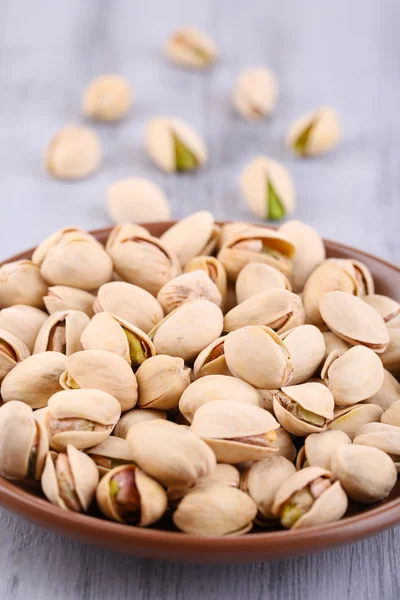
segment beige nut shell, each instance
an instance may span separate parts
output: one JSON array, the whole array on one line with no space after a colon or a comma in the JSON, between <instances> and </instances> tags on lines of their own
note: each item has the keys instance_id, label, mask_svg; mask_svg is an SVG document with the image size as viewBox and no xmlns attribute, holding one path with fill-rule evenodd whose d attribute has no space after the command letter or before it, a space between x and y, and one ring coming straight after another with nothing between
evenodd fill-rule
<instances>
[{"instance_id":1,"label":"beige nut shell","mask_svg":"<svg viewBox=\"0 0 400 600\"><path fill-rule=\"evenodd\" d=\"M233 105L240 115L246 119L251 120L259 120L271 114L275 107L278 99L279 91L278 81L274 73L268 67L262 66L255 66L242 70L239 74L234 85L233 96Z\"/></svg>"},{"instance_id":2,"label":"beige nut shell","mask_svg":"<svg viewBox=\"0 0 400 600\"><path fill-rule=\"evenodd\" d=\"M128 112L132 104L133 98L133 94L131 86L125 78L119 75L113 74L99 75L89 83L84 92L82 100L82 111L84 115L99 121L113 122L122 119Z\"/></svg>"},{"instance_id":3,"label":"beige nut shell","mask_svg":"<svg viewBox=\"0 0 400 600\"><path fill-rule=\"evenodd\" d=\"M96 132L91 128L78 125L69 125L58 131L53 137L49 143L45 151L45 166L48 173L55 178L69 180L75 180L85 178L97 171L102 161L102 152L99 138Z\"/></svg>"},{"instance_id":4,"label":"beige nut shell","mask_svg":"<svg viewBox=\"0 0 400 600\"><path fill-rule=\"evenodd\" d=\"M169 220L171 216L171 210L167 199L163 191L151 181L144 178L135 177L118 180L112 183L107 190L107 207L109 216L114 223L127 223L165 221Z\"/></svg>"}]
</instances>

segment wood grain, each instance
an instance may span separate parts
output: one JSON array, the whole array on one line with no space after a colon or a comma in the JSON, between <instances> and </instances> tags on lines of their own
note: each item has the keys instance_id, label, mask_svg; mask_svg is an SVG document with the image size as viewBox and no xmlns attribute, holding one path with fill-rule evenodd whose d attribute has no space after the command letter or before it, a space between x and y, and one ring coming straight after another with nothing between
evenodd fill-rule
<instances>
[{"instance_id":1,"label":"wood grain","mask_svg":"<svg viewBox=\"0 0 400 600\"><path fill-rule=\"evenodd\" d=\"M341 0L328 4L313 0L269 2L262 0L204 0L200 2L149 0L145 2L84 0L20 2L3 0L0 7L0 121L1 259L38 243L43 237L68 224L91 228L106 226L105 189L118 176L146 175L165 189L177 218L200 208L210 208L217 218L248 219L249 215L239 196L237 181L241 169L255 154L264 153L283 162L292 170L298 193L297 217L317 227L326 237L349 243L397 262L400 258L399 223L400 151L399 122L400 80L398 73L400 4L395 0ZM29 525L5 511L0 511L0 599L122 599L251 598L342 599L399 598L400 529L385 532L377 537L340 550L291 561L242 566L199 566L138 560L79 545ZM94 177L84 182L67 184L48 179L41 165L42 151L53 132L64 124L82 121L79 108L81 91L93 75L113 71L124 73L133 83L137 95L133 112L125 122L114 126L96 126L104 146L104 168ZM210 150L209 166L194 176L167 176L157 171L144 155L142 141L144 124L155 113L173 113L187 119L205 136ZM334 104L343 118L344 142L330 155L308 161L295 160L284 147L283 139L288 125L300 113L323 104ZM246 124L231 110L230 95L235 76L241 67L264 62L276 71L282 90L275 116L262 124ZM190 73L171 66L160 56L160 45L173 27L188 22L204 27L219 41L222 59L210 73Z\"/></svg>"}]
</instances>

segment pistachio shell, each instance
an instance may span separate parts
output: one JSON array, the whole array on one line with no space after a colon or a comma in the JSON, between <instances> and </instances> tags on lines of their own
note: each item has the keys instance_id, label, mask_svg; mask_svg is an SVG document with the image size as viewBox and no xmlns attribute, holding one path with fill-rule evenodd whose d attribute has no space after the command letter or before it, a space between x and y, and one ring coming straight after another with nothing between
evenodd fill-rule
<instances>
[{"instance_id":1,"label":"pistachio shell","mask_svg":"<svg viewBox=\"0 0 400 600\"><path fill-rule=\"evenodd\" d=\"M109 216L114 223L141 222L152 222L169 220L171 216L170 206L164 192L157 186L148 179L137 177L130 177L112 182L107 191L107 207Z\"/></svg>"},{"instance_id":2,"label":"pistachio shell","mask_svg":"<svg viewBox=\"0 0 400 600\"><path fill-rule=\"evenodd\" d=\"M335 409L334 418L328 426L328 429L335 430L339 430L347 434L351 440L353 440L359 429L367 423L379 421L382 415L382 409L376 405L359 404L351 406L347 406L343 408Z\"/></svg>"},{"instance_id":3,"label":"pistachio shell","mask_svg":"<svg viewBox=\"0 0 400 600\"><path fill-rule=\"evenodd\" d=\"M109 252L120 244L131 240L137 236L140 238L152 237L149 231L144 227L135 223L123 223L115 226L111 231L107 239L105 247L107 252Z\"/></svg>"},{"instance_id":4,"label":"pistachio shell","mask_svg":"<svg viewBox=\"0 0 400 600\"><path fill-rule=\"evenodd\" d=\"M209 375L231 375L226 363L224 352L224 341L227 336L222 336L215 340L200 352L194 363L193 370L195 379Z\"/></svg>"},{"instance_id":5,"label":"pistachio shell","mask_svg":"<svg viewBox=\"0 0 400 600\"><path fill-rule=\"evenodd\" d=\"M325 351L325 344L323 336L319 329L312 325L300 325L280 335L290 355L293 367L293 373L290 382L291 385L306 382L314 375L322 361Z\"/></svg>"},{"instance_id":6,"label":"pistachio shell","mask_svg":"<svg viewBox=\"0 0 400 600\"><path fill-rule=\"evenodd\" d=\"M392 374L384 368L384 374L383 383L381 387L378 392L365 401L365 403L374 404L380 407L385 411L394 403L400 400L400 384Z\"/></svg>"},{"instance_id":7,"label":"pistachio shell","mask_svg":"<svg viewBox=\"0 0 400 600\"><path fill-rule=\"evenodd\" d=\"M233 102L234 106L240 115L246 119L251 120L259 120L269 115L274 110L277 100L279 91L276 77L270 69L264 66L257 66L245 69L240 72L236 80L233 92Z\"/></svg>"},{"instance_id":8,"label":"pistachio shell","mask_svg":"<svg viewBox=\"0 0 400 600\"><path fill-rule=\"evenodd\" d=\"M82 111L84 115L99 121L112 122L122 119L128 112L132 104L132 89L130 84L126 78L116 74L99 75L89 83L84 92L82 100Z\"/></svg>"},{"instance_id":9,"label":"pistachio shell","mask_svg":"<svg viewBox=\"0 0 400 600\"><path fill-rule=\"evenodd\" d=\"M50 314L61 311L72 310L82 311L90 317L94 315L93 308L93 304L95 300L95 296L87 291L71 287L61 285L49 287L46 295L43 299L47 310Z\"/></svg>"},{"instance_id":10,"label":"pistachio shell","mask_svg":"<svg viewBox=\"0 0 400 600\"><path fill-rule=\"evenodd\" d=\"M34 344L38 333L41 327L48 317L46 313L40 309L24 305L14 305L0 311L0 329L8 331L20 340L28 348L29 352L33 352Z\"/></svg>"},{"instance_id":11,"label":"pistachio shell","mask_svg":"<svg viewBox=\"0 0 400 600\"><path fill-rule=\"evenodd\" d=\"M291 286L289 281L286 276L275 268L262 263L252 262L247 264L239 274L236 281L236 296L239 304L262 291L270 289L278 289L291 291Z\"/></svg>"},{"instance_id":12,"label":"pistachio shell","mask_svg":"<svg viewBox=\"0 0 400 600\"><path fill-rule=\"evenodd\" d=\"M282 427L275 430L276 436L276 440L271 444L272 448L276 448L277 451L274 454L274 456L282 456L292 462L295 460L297 451L293 443L291 435Z\"/></svg>"},{"instance_id":13,"label":"pistachio shell","mask_svg":"<svg viewBox=\"0 0 400 600\"><path fill-rule=\"evenodd\" d=\"M261 400L259 393L251 386L245 382L232 377L221 375L210 375L201 378L190 384L183 393L179 402L179 408L181 412L189 422L192 422L195 413L200 407L209 402L218 401L232 401L251 404L255 406L260 406Z\"/></svg>"},{"instance_id":14,"label":"pistachio shell","mask_svg":"<svg viewBox=\"0 0 400 600\"><path fill-rule=\"evenodd\" d=\"M220 238L217 246L219 250L230 241L234 239L237 236L247 231L257 229L257 226L247 222L228 222L221 226Z\"/></svg>"},{"instance_id":15,"label":"pistachio shell","mask_svg":"<svg viewBox=\"0 0 400 600\"><path fill-rule=\"evenodd\" d=\"M168 249L176 255L183 268L190 260L199 255L208 254L203 250L208 246L211 239L215 236L214 227L214 217L209 211L198 211L177 222L168 229L161 237L162 241ZM215 244L210 248L209 253L213 252L217 241L215 237Z\"/></svg>"},{"instance_id":16,"label":"pistachio shell","mask_svg":"<svg viewBox=\"0 0 400 600\"><path fill-rule=\"evenodd\" d=\"M331 353L331 352L335 351L337 357L343 355L350 347L350 345L330 331L323 331L322 334L324 338L326 348L323 360L323 364L327 358Z\"/></svg>"},{"instance_id":17,"label":"pistachio shell","mask_svg":"<svg viewBox=\"0 0 400 600\"><path fill-rule=\"evenodd\" d=\"M346 271L353 280L355 284L355 296L363 297L367 294L374 294L374 282L371 274L367 266L362 262L352 259L347 259L329 258L328 262L334 263L341 268Z\"/></svg>"},{"instance_id":18,"label":"pistachio shell","mask_svg":"<svg viewBox=\"0 0 400 600\"><path fill-rule=\"evenodd\" d=\"M181 396L190 384L190 369L185 368L184 362L181 358L164 355L157 355L146 360L139 368L136 374L139 388L139 393L138 406L166 410L177 407Z\"/></svg>"},{"instance_id":19,"label":"pistachio shell","mask_svg":"<svg viewBox=\"0 0 400 600\"><path fill-rule=\"evenodd\" d=\"M66 310L52 313L41 327L36 340L34 348L34 354L47 351L58 351L68 356L82 349L80 341L81 336L84 330L90 322L90 320L86 313L78 310Z\"/></svg>"},{"instance_id":20,"label":"pistachio shell","mask_svg":"<svg viewBox=\"0 0 400 600\"><path fill-rule=\"evenodd\" d=\"M102 159L102 152L99 138L95 130L91 128L78 125L69 125L56 132L47 146L45 152L45 166L48 173L55 178L66 180L75 180L87 177L96 171L100 166Z\"/></svg>"},{"instance_id":21,"label":"pistachio shell","mask_svg":"<svg viewBox=\"0 0 400 600\"><path fill-rule=\"evenodd\" d=\"M355 438L354 439L354 444L364 445L374 447L379 449L386 453L391 457L395 464L398 473L400 470L400 427L390 424L373 422L366 424L359 429Z\"/></svg>"},{"instance_id":22,"label":"pistachio shell","mask_svg":"<svg viewBox=\"0 0 400 600\"><path fill-rule=\"evenodd\" d=\"M363 300L368 304L377 310L384 320L388 327L394 326L398 322L398 318L400 314L400 304L391 298L383 295L377 294L371 294L363 297Z\"/></svg>"},{"instance_id":23,"label":"pistachio shell","mask_svg":"<svg viewBox=\"0 0 400 600\"><path fill-rule=\"evenodd\" d=\"M205 272L200 270L182 274L172 279L163 286L157 295L157 299L167 315L168 314L186 302L203 299L212 302L218 306L222 305L222 297L217 287Z\"/></svg>"},{"instance_id":24,"label":"pistachio shell","mask_svg":"<svg viewBox=\"0 0 400 600\"><path fill-rule=\"evenodd\" d=\"M181 66L202 69L209 67L216 59L218 52L215 42L206 32L192 26L184 26L179 28L170 35L166 43L164 50L165 55L173 62Z\"/></svg>"},{"instance_id":25,"label":"pistachio shell","mask_svg":"<svg viewBox=\"0 0 400 600\"><path fill-rule=\"evenodd\" d=\"M132 463L132 458L129 444L125 439L111 435L102 442L86 451L88 454L96 464L101 478L103 476L113 468L122 464Z\"/></svg>"},{"instance_id":26,"label":"pistachio shell","mask_svg":"<svg viewBox=\"0 0 400 600\"><path fill-rule=\"evenodd\" d=\"M307 466L315 466L330 470L331 466L331 457L336 448L342 445L351 444L351 440L347 434L343 431L328 428L327 430L319 433L314 433L306 437L304 445L298 455L296 465L298 469Z\"/></svg>"},{"instance_id":27,"label":"pistachio shell","mask_svg":"<svg viewBox=\"0 0 400 600\"><path fill-rule=\"evenodd\" d=\"M332 457L331 467L334 477L338 479L349 497L357 502L368 503L376 502L387 497L394 486L397 479L396 469L392 460L382 451L373 447L364 446L356 444L342 446L336 449Z\"/></svg>"},{"instance_id":28,"label":"pistachio shell","mask_svg":"<svg viewBox=\"0 0 400 600\"><path fill-rule=\"evenodd\" d=\"M400 427L400 398L388 407L382 415L381 420L382 423L388 424Z\"/></svg>"},{"instance_id":29,"label":"pistachio shell","mask_svg":"<svg viewBox=\"0 0 400 600\"><path fill-rule=\"evenodd\" d=\"M393 374L397 376L400 375L400 328L388 328L389 338L389 342L385 350L381 355L381 359L384 367Z\"/></svg>"},{"instance_id":30,"label":"pistachio shell","mask_svg":"<svg viewBox=\"0 0 400 600\"><path fill-rule=\"evenodd\" d=\"M332 107L323 107L300 117L293 122L289 129L287 137L287 145L300 156L312 156L328 152L337 145L341 137L341 128L339 118L337 112Z\"/></svg>"},{"instance_id":31,"label":"pistachio shell","mask_svg":"<svg viewBox=\"0 0 400 600\"><path fill-rule=\"evenodd\" d=\"M200 486L204 487L216 484L234 488L239 488L240 478L240 474L237 468L230 464L218 463L215 468L214 471L200 481L196 487L196 489Z\"/></svg>"},{"instance_id":32,"label":"pistachio shell","mask_svg":"<svg viewBox=\"0 0 400 600\"><path fill-rule=\"evenodd\" d=\"M328 388L319 383L305 383L284 388L274 394L273 405L275 415L279 422L288 432L298 436L305 436L311 433L317 433L324 430L327 426L327 422L333 418L334 400L332 395ZM292 402L297 409L294 414L288 409L288 402ZM295 414L299 412L300 407L300 413L305 411L306 414L301 418ZM318 416L318 425L315 421L314 416Z\"/></svg>"},{"instance_id":33,"label":"pistachio shell","mask_svg":"<svg viewBox=\"0 0 400 600\"><path fill-rule=\"evenodd\" d=\"M0 308L10 307L16 304L27 305L38 308L43 308L43 297L46 293L47 289L47 285L42 276L39 267L30 260L24 259L8 263L0 266Z\"/></svg>"},{"instance_id":34,"label":"pistachio shell","mask_svg":"<svg viewBox=\"0 0 400 600\"><path fill-rule=\"evenodd\" d=\"M187 263L185 267L185 273L197 270L204 270L217 287L221 295L222 301L222 306L225 304L227 292L227 278L225 270L221 262L216 258L212 256L196 256Z\"/></svg>"},{"instance_id":35,"label":"pistachio shell","mask_svg":"<svg viewBox=\"0 0 400 600\"><path fill-rule=\"evenodd\" d=\"M0 384L11 370L18 364L30 356L30 352L23 342L22 342L14 335L8 331L0 329Z\"/></svg>"},{"instance_id":36,"label":"pistachio shell","mask_svg":"<svg viewBox=\"0 0 400 600\"><path fill-rule=\"evenodd\" d=\"M113 436L116 436L120 438L126 439L129 429L139 422L144 421L159 420L161 419L166 420L167 416L166 412L159 410L135 408L123 414L113 430Z\"/></svg>"}]
</instances>

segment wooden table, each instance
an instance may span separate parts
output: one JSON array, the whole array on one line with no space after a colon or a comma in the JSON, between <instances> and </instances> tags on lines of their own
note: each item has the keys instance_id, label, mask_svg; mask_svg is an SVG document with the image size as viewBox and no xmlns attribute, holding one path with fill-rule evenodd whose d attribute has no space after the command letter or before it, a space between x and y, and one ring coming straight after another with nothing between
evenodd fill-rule
<instances>
[{"instance_id":1,"label":"wooden table","mask_svg":"<svg viewBox=\"0 0 400 600\"><path fill-rule=\"evenodd\" d=\"M106 226L105 193L108 184L121 176L146 175L165 189L177 218L203 207L212 210L217 218L250 219L238 192L238 178L242 167L255 155L264 153L284 162L292 171L298 194L296 217L316 226L324 236L352 244L394 261L400 260L399 207L400 120L399 33L400 4L395 0L339 0L332 4L313 0L269 2L265 0L204 0L200 2L149 0L144 2L83 0L20 2L3 0L0 7L0 166L1 214L0 259L34 245L61 226L72 225L90 228ZM257 598L392 599L400 596L400 529L388 531L372 539L335 551L291 561L242 566L201 566L173 563L160 563L112 554L68 541L27 524L6 511L0 511L0 599L23 599L188 599ZM49 179L41 166L41 154L52 133L64 124L80 121L80 95L90 77L103 72L125 73L135 87L136 101L130 117L120 125L96 125L104 147L104 166L98 174L85 182L68 184ZM188 120L206 137L210 153L209 165L199 174L178 177L161 174L145 157L142 144L144 124L151 116L164 113L176 114ZM331 155L308 161L295 160L284 147L284 136L289 122L304 111L330 103L342 114L344 141ZM232 85L239 68L259 63L269 64L278 76L282 92L275 116L260 124L247 124L232 112L230 101ZM185 72L166 63L159 50L166 36L176 26L189 22L204 27L218 40L222 58L210 73Z\"/></svg>"}]
</instances>

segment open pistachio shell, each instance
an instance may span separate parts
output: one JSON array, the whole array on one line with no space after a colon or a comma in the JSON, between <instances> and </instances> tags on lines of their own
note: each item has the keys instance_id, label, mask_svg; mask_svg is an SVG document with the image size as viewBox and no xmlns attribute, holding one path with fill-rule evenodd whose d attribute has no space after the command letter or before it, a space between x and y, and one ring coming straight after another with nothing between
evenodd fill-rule
<instances>
[{"instance_id":1,"label":"open pistachio shell","mask_svg":"<svg viewBox=\"0 0 400 600\"><path fill-rule=\"evenodd\" d=\"M213 39L204 31L192 26L183 26L174 31L169 37L164 48L165 55L173 62L181 66L199 69L204 69L210 67L215 61L218 54L218 49Z\"/></svg>"},{"instance_id":2,"label":"open pistachio shell","mask_svg":"<svg viewBox=\"0 0 400 600\"><path fill-rule=\"evenodd\" d=\"M134 462L147 473L166 487L173 489L180 489L193 486L203 477L208 475L215 469L216 459L214 454L207 444L186 427L162 420L156 421L143 421L130 428L127 438L130 445Z\"/></svg>"},{"instance_id":3,"label":"open pistachio shell","mask_svg":"<svg viewBox=\"0 0 400 600\"><path fill-rule=\"evenodd\" d=\"M43 308L43 297L46 293L47 289L47 285L42 276L39 267L30 260L24 259L8 263L0 266L0 309L18 304L27 305L38 308Z\"/></svg>"},{"instance_id":4,"label":"open pistachio shell","mask_svg":"<svg viewBox=\"0 0 400 600\"><path fill-rule=\"evenodd\" d=\"M87 454L90 456L97 466L101 478L112 469L118 466L125 464L132 463L132 460L129 443L125 439L112 435L99 444L87 450Z\"/></svg>"},{"instance_id":5,"label":"open pistachio shell","mask_svg":"<svg viewBox=\"0 0 400 600\"><path fill-rule=\"evenodd\" d=\"M296 464L297 470L309 466L315 466L330 470L332 455L335 449L341 445L347 444L351 444L351 440L345 432L339 430L327 429L326 431L312 434L306 437L304 445L300 450L297 457Z\"/></svg>"},{"instance_id":6,"label":"open pistachio shell","mask_svg":"<svg viewBox=\"0 0 400 600\"><path fill-rule=\"evenodd\" d=\"M386 423L380 423L375 422L366 424L359 429L353 443L378 448L390 456L394 462L397 472L400 472L400 427Z\"/></svg>"},{"instance_id":7,"label":"open pistachio shell","mask_svg":"<svg viewBox=\"0 0 400 600\"><path fill-rule=\"evenodd\" d=\"M1 395L4 402L18 400L27 404L34 409L46 406L50 397L55 393L61 390L62 388L59 382L60 377L66 367L66 356L58 352L42 352L44 353L35 354L27 358L22 362L18 363L6 376L3 381L1 387Z\"/></svg>"},{"instance_id":8,"label":"open pistachio shell","mask_svg":"<svg viewBox=\"0 0 400 600\"><path fill-rule=\"evenodd\" d=\"M294 386L284 387L275 393L273 401L273 406L276 418L286 431L298 436L306 436L311 433L317 433L326 429L328 422L333 418L334 400L332 394L326 386L318 383L305 383Z\"/></svg>"},{"instance_id":9,"label":"open pistachio shell","mask_svg":"<svg viewBox=\"0 0 400 600\"><path fill-rule=\"evenodd\" d=\"M323 364L329 355L334 351L336 352L336 356L338 357L345 353L350 347L350 345L330 331L324 331L322 333L325 343L325 352L322 364Z\"/></svg>"},{"instance_id":10,"label":"open pistachio shell","mask_svg":"<svg viewBox=\"0 0 400 600\"><path fill-rule=\"evenodd\" d=\"M18 339L15 335L6 330L0 329L0 384L9 372L18 364L30 356L30 352L24 343Z\"/></svg>"},{"instance_id":11,"label":"open pistachio shell","mask_svg":"<svg viewBox=\"0 0 400 600\"><path fill-rule=\"evenodd\" d=\"M8 331L25 344L30 353L32 353L37 335L41 327L48 317L48 314L37 308L25 305L15 305L5 308L0 311L0 329Z\"/></svg>"},{"instance_id":12,"label":"open pistachio shell","mask_svg":"<svg viewBox=\"0 0 400 600\"><path fill-rule=\"evenodd\" d=\"M160 410L135 408L123 414L116 425L112 433L115 436L126 439L130 428L134 426L134 425L143 421L159 420L161 419L166 420L167 416L166 412Z\"/></svg>"},{"instance_id":13,"label":"open pistachio shell","mask_svg":"<svg viewBox=\"0 0 400 600\"><path fill-rule=\"evenodd\" d=\"M279 428L275 430L276 435L276 439L272 442L271 446L277 450L274 454L274 456L282 456L292 462L295 460L297 452L296 448L292 440L291 436L283 427L279 427Z\"/></svg>"},{"instance_id":14,"label":"open pistachio shell","mask_svg":"<svg viewBox=\"0 0 400 600\"><path fill-rule=\"evenodd\" d=\"M377 294L364 295L363 300L368 304L377 310L384 320L388 327L398 327L400 324L400 303L387 296Z\"/></svg>"},{"instance_id":15,"label":"open pistachio shell","mask_svg":"<svg viewBox=\"0 0 400 600\"><path fill-rule=\"evenodd\" d=\"M400 376L400 328L388 328L389 336L389 342L385 350L381 355L381 359L384 367L386 369L396 376Z\"/></svg>"},{"instance_id":16,"label":"open pistachio shell","mask_svg":"<svg viewBox=\"0 0 400 600\"><path fill-rule=\"evenodd\" d=\"M251 530L253 521L257 512L257 507L253 500L245 493L237 489L222 485L213 484L208 486L197 488L183 498L173 516L173 521L177 528L184 532L204 536L236 536L244 534Z\"/></svg>"},{"instance_id":17,"label":"open pistachio shell","mask_svg":"<svg viewBox=\"0 0 400 600\"><path fill-rule=\"evenodd\" d=\"M22 480L29 477L39 480L42 474L47 453L49 448L48 437L43 424L35 420L33 410L23 402L11 401L0 407L0 475L10 480Z\"/></svg>"},{"instance_id":18,"label":"open pistachio shell","mask_svg":"<svg viewBox=\"0 0 400 600\"><path fill-rule=\"evenodd\" d=\"M278 230L292 242L296 249L293 261L293 266L291 279L293 290L297 293L302 291L307 280L311 274L325 259L325 249L323 241L318 232L312 227L306 224L296 220L288 220Z\"/></svg>"},{"instance_id":19,"label":"open pistachio shell","mask_svg":"<svg viewBox=\"0 0 400 600\"><path fill-rule=\"evenodd\" d=\"M157 355L146 360L139 368L136 374L139 390L138 406L143 407L165 410L177 407L181 396L190 384L190 369L186 368L182 358L175 357L164 355Z\"/></svg>"},{"instance_id":20,"label":"open pistachio shell","mask_svg":"<svg viewBox=\"0 0 400 600\"><path fill-rule=\"evenodd\" d=\"M191 431L206 441L216 455L218 462L230 464L235 464L250 460L259 460L276 451L276 447L270 446L276 439L275 430L279 428L279 424L269 412L257 406L246 403L229 400L217 401L204 404L195 412L191 426Z\"/></svg>"},{"instance_id":21,"label":"open pistachio shell","mask_svg":"<svg viewBox=\"0 0 400 600\"><path fill-rule=\"evenodd\" d=\"M387 424L393 425L399 427L400 427L400 399L392 404L383 414L381 418L381 422Z\"/></svg>"},{"instance_id":22,"label":"open pistachio shell","mask_svg":"<svg viewBox=\"0 0 400 600\"><path fill-rule=\"evenodd\" d=\"M93 308L93 304L95 300L95 296L87 291L71 287L60 285L48 287L47 293L43 299L47 310L50 314L61 311L74 310L81 311L88 315L91 319L94 313Z\"/></svg>"},{"instance_id":23,"label":"open pistachio shell","mask_svg":"<svg viewBox=\"0 0 400 600\"><path fill-rule=\"evenodd\" d=\"M78 310L67 310L68 311L53 312L42 326L37 337L34 348L34 353L49 351L55 351L60 352L68 356L83 349L80 342L81 336L84 330L90 322L90 320L86 313Z\"/></svg>"},{"instance_id":24,"label":"open pistachio shell","mask_svg":"<svg viewBox=\"0 0 400 600\"><path fill-rule=\"evenodd\" d=\"M257 120L262 119L269 115L274 109L277 101L279 90L278 82L276 76L268 67L262 66L256 66L242 70L239 74L236 80L233 92L233 105L242 117L249 120Z\"/></svg>"},{"instance_id":25,"label":"open pistachio shell","mask_svg":"<svg viewBox=\"0 0 400 600\"><path fill-rule=\"evenodd\" d=\"M356 434L361 427L367 423L379 421L383 413L381 408L372 404L357 404L355 405L335 409L334 414L334 418L328 426L328 429L333 430L339 430L347 434L352 441Z\"/></svg>"},{"instance_id":26,"label":"open pistachio shell","mask_svg":"<svg viewBox=\"0 0 400 600\"><path fill-rule=\"evenodd\" d=\"M225 245L239 235L250 230L253 230L258 227L248 222L229 222L221 226L220 238L217 247L218 251ZM259 228L261 229L261 225Z\"/></svg>"},{"instance_id":27,"label":"open pistachio shell","mask_svg":"<svg viewBox=\"0 0 400 600\"><path fill-rule=\"evenodd\" d=\"M293 367L293 371L290 384L294 385L308 381L314 375L322 361L325 351L325 343L323 335L318 328L312 325L299 325L293 329L286 331L280 336L284 343L291 357Z\"/></svg>"},{"instance_id":28,"label":"open pistachio shell","mask_svg":"<svg viewBox=\"0 0 400 600\"><path fill-rule=\"evenodd\" d=\"M140 238L152 237L149 231L144 227L140 225L133 223L123 223L115 226L111 231L107 239L105 247L107 252L110 252L111 250L124 242L132 240L137 236Z\"/></svg>"},{"instance_id":29,"label":"open pistachio shell","mask_svg":"<svg viewBox=\"0 0 400 600\"><path fill-rule=\"evenodd\" d=\"M203 487L216 484L234 488L239 488L240 480L240 474L238 470L235 466L228 464L222 463L218 463L215 468L214 471L207 476L200 480L196 487L196 490L199 486Z\"/></svg>"},{"instance_id":30,"label":"open pistachio shell","mask_svg":"<svg viewBox=\"0 0 400 600\"><path fill-rule=\"evenodd\" d=\"M395 466L391 458L381 450L377 448L355 444L341 446L336 449L332 456L331 469L334 477L338 479L349 497L355 501L368 504L376 502L387 497L395 485L397 478L397 474Z\"/></svg>"},{"instance_id":31,"label":"open pistachio shell","mask_svg":"<svg viewBox=\"0 0 400 600\"><path fill-rule=\"evenodd\" d=\"M212 253L216 246L218 233L214 228L214 217L209 211L198 211L179 221L169 228L161 237L163 244L177 256L182 268L192 259L197 256Z\"/></svg>"},{"instance_id":32,"label":"open pistachio shell","mask_svg":"<svg viewBox=\"0 0 400 600\"><path fill-rule=\"evenodd\" d=\"M224 351L224 342L227 336L222 336L215 340L200 352L194 363L193 370L194 377L197 378L203 377L209 375L231 375L226 363Z\"/></svg>"},{"instance_id":33,"label":"open pistachio shell","mask_svg":"<svg viewBox=\"0 0 400 600\"><path fill-rule=\"evenodd\" d=\"M241 380L236 378L222 375L210 375L201 378L190 384L183 393L179 402L179 408L181 412L189 422L193 421L194 415L197 410L206 403L216 401L232 401L251 404L257 406L261 406L261 398L258 392L252 386Z\"/></svg>"},{"instance_id":34,"label":"open pistachio shell","mask_svg":"<svg viewBox=\"0 0 400 600\"><path fill-rule=\"evenodd\" d=\"M322 154L327 152L337 145L341 137L341 128L339 118L336 110L330 107L322 107L298 118L290 126L287 137L287 144L294 152L300 156L310 156Z\"/></svg>"},{"instance_id":35,"label":"open pistachio shell","mask_svg":"<svg viewBox=\"0 0 400 600\"><path fill-rule=\"evenodd\" d=\"M223 327L223 315L221 309L215 304L207 300L196 300L182 305L170 313L149 332L149 337L153 341L157 354L165 354L182 358L186 361L193 361L204 348L221 335Z\"/></svg>"},{"instance_id":36,"label":"open pistachio shell","mask_svg":"<svg viewBox=\"0 0 400 600\"><path fill-rule=\"evenodd\" d=\"M222 306L225 304L227 292L227 279L226 272L221 262L216 258L212 256L207 256L201 255L193 258L185 265L184 273L196 270L201 270L206 273L217 287L221 295L222 301Z\"/></svg>"},{"instance_id":37,"label":"open pistachio shell","mask_svg":"<svg viewBox=\"0 0 400 600\"><path fill-rule=\"evenodd\" d=\"M259 326L248 326L229 333L224 342L225 359L229 369L233 375L260 389L275 390L289 383L293 370L290 354L279 336L271 328Z\"/></svg>"},{"instance_id":38,"label":"open pistachio shell","mask_svg":"<svg viewBox=\"0 0 400 600\"><path fill-rule=\"evenodd\" d=\"M266 264L255 262L251 262L246 265L239 274L236 281L236 296L239 304L262 291L270 289L278 289L291 291L291 286L287 277L276 268Z\"/></svg>"},{"instance_id":39,"label":"open pistachio shell","mask_svg":"<svg viewBox=\"0 0 400 600\"><path fill-rule=\"evenodd\" d=\"M164 313L162 308L154 296L145 290L135 285L126 282L118 281L114 281L103 285L99 289L94 304L94 310L96 313L103 312L108 312L117 316L137 327L146 333L164 317Z\"/></svg>"},{"instance_id":40,"label":"open pistachio shell","mask_svg":"<svg viewBox=\"0 0 400 600\"><path fill-rule=\"evenodd\" d=\"M215 303L218 307L222 305L222 297L217 287L210 278L204 271L200 270L182 274L172 279L163 286L157 295L157 299L164 310L166 315L186 302L202 299Z\"/></svg>"},{"instance_id":41,"label":"open pistachio shell","mask_svg":"<svg viewBox=\"0 0 400 600\"><path fill-rule=\"evenodd\" d=\"M380 407L385 411L394 403L400 400L400 384L394 376L388 371L384 368L384 374L383 383L380 389L375 394L365 401L365 403L374 404Z\"/></svg>"},{"instance_id":42,"label":"open pistachio shell","mask_svg":"<svg viewBox=\"0 0 400 600\"><path fill-rule=\"evenodd\" d=\"M333 332L352 346L361 344L370 348L378 353L383 353L389 344L389 334L385 323L377 311L372 307L365 303L362 299L345 292L336 290L328 292L321 298L319 305L320 312L324 321Z\"/></svg>"},{"instance_id":43,"label":"open pistachio shell","mask_svg":"<svg viewBox=\"0 0 400 600\"><path fill-rule=\"evenodd\" d=\"M335 264L348 273L355 283L355 296L363 297L367 294L374 294L374 282L371 274L367 266L362 262L352 259L345 259L331 258L327 261Z\"/></svg>"},{"instance_id":44,"label":"open pistachio shell","mask_svg":"<svg viewBox=\"0 0 400 600\"><path fill-rule=\"evenodd\" d=\"M94 497L99 479L98 470L93 460L86 454L81 452L72 445L68 445L65 453L56 454L54 451L47 454L46 462L41 481L43 492L50 502L63 509L78 512L87 512Z\"/></svg>"}]
</instances>

